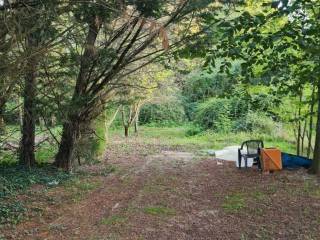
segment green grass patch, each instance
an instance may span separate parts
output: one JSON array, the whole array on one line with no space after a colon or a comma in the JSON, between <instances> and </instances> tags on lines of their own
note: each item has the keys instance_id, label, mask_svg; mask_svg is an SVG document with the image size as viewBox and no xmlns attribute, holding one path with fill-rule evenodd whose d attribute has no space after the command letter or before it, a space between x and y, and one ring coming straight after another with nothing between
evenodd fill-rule
<instances>
[{"instance_id":1,"label":"green grass patch","mask_svg":"<svg viewBox=\"0 0 320 240\"><path fill-rule=\"evenodd\" d=\"M175 209L170 208L162 206L149 206L144 208L144 212L147 214L155 216L164 216L162 217L168 216L172 216L176 214L176 213Z\"/></svg>"},{"instance_id":2,"label":"green grass patch","mask_svg":"<svg viewBox=\"0 0 320 240\"><path fill-rule=\"evenodd\" d=\"M244 141L250 139L262 139L264 142L266 147L276 147L285 152L291 153L295 153L295 145L287 139L267 135L262 133L250 132L236 132L218 133L210 130L202 132L196 129L196 133L192 130L195 126L191 125L183 125L185 126L173 127L167 127L141 126L139 132L139 136L142 141L146 143L152 143L155 139L158 144L173 146L182 146L194 149L213 149L217 150L232 145L240 145ZM122 136L122 128L117 129L112 129L110 132L111 135L117 135Z\"/></svg>"},{"instance_id":3,"label":"green grass patch","mask_svg":"<svg viewBox=\"0 0 320 240\"><path fill-rule=\"evenodd\" d=\"M106 225L119 225L123 224L127 222L127 218L119 215L115 215L107 218L103 218L101 221L101 224Z\"/></svg>"},{"instance_id":4,"label":"green grass patch","mask_svg":"<svg viewBox=\"0 0 320 240\"><path fill-rule=\"evenodd\" d=\"M250 195L254 200L259 201L264 201L267 197L268 196L264 193L260 191L255 191L250 194Z\"/></svg>"},{"instance_id":5,"label":"green grass patch","mask_svg":"<svg viewBox=\"0 0 320 240\"><path fill-rule=\"evenodd\" d=\"M100 181L94 180L93 179L89 177L84 179L77 177L78 178L73 178L73 179L65 183L64 186L65 189L69 194L70 192L71 198L74 202L78 202L82 200L88 193L100 187L101 187L102 183Z\"/></svg>"},{"instance_id":6,"label":"green grass patch","mask_svg":"<svg viewBox=\"0 0 320 240\"><path fill-rule=\"evenodd\" d=\"M241 193L233 193L235 194L231 194L225 197L224 201L222 205L222 208L228 212L238 212L244 208L246 207L245 200L245 198L243 194Z\"/></svg>"}]
</instances>

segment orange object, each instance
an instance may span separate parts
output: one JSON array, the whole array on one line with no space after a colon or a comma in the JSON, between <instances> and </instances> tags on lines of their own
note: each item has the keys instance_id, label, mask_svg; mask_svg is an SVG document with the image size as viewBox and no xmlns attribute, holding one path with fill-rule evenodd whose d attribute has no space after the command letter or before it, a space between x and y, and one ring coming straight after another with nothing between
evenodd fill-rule
<instances>
[{"instance_id":1,"label":"orange object","mask_svg":"<svg viewBox=\"0 0 320 240\"><path fill-rule=\"evenodd\" d=\"M281 152L279 149L273 148L265 148L261 149L261 162L263 171L277 171L282 169L282 165Z\"/></svg>"}]
</instances>

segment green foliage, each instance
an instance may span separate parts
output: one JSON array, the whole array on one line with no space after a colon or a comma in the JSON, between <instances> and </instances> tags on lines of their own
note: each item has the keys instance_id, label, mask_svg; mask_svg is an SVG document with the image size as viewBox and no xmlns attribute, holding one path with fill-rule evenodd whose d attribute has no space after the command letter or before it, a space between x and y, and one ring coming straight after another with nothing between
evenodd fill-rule
<instances>
[{"instance_id":1,"label":"green foliage","mask_svg":"<svg viewBox=\"0 0 320 240\"><path fill-rule=\"evenodd\" d=\"M240 62L236 61L231 64L231 70L229 75L219 72L219 68L221 67L221 59L218 59L215 67L208 70L196 70L187 75L183 83L182 90L182 97L185 109L187 115L189 120L193 120L196 107L197 103L205 101L205 99L215 97L220 98L227 97L231 95L233 90L237 85L238 81L238 77L240 70Z\"/></svg>"},{"instance_id":2,"label":"green foliage","mask_svg":"<svg viewBox=\"0 0 320 240\"><path fill-rule=\"evenodd\" d=\"M240 145L245 139L262 139L265 143L266 147L276 147L282 150L282 151L294 154L296 151L294 143L294 138L291 136L282 136L281 134L277 134L277 136L273 136L257 132L218 132L211 130L207 130L193 136L188 136L187 132L193 126L191 125L184 125L177 127L169 127L141 126L139 135L145 144L150 144L150 142L157 141L164 145L174 149L182 149L186 148L187 151L193 150L197 151L201 149L222 149L225 147L233 145ZM122 135L122 129L113 129L112 134ZM125 151L132 151L129 149L125 149ZM153 153L151 149L151 153Z\"/></svg>"},{"instance_id":3,"label":"green foliage","mask_svg":"<svg viewBox=\"0 0 320 240\"><path fill-rule=\"evenodd\" d=\"M47 164L51 160L53 159L58 147L57 144L52 144L46 143L38 149L37 150L35 154L36 159L37 163L41 165L42 164Z\"/></svg>"},{"instance_id":4,"label":"green foliage","mask_svg":"<svg viewBox=\"0 0 320 240\"><path fill-rule=\"evenodd\" d=\"M209 73L201 71L195 71L188 75L184 83L182 92L183 96L187 97L190 102L196 102L201 101L206 98L213 97L225 96L228 94L228 90L233 87L234 82L235 84L235 79L230 79L225 75L217 73L218 72Z\"/></svg>"},{"instance_id":5,"label":"green foliage","mask_svg":"<svg viewBox=\"0 0 320 240\"><path fill-rule=\"evenodd\" d=\"M232 126L232 122L230 117L231 101L228 99L211 98L206 101L202 103L199 104L195 115L195 121L201 126L206 129L212 129L217 131L224 132L230 131Z\"/></svg>"},{"instance_id":6,"label":"green foliage","mask_svg":"<svg viewBox=\"0 0 320 240\"><path fill-rule=\"evenodd\" d=\"M175 125L183 123L186 119L185 113L182 104L177 101L178 102L156 103L150 103L143 106L140 112L139 120L141 124L152 124L152 123L156 125L167 126Z\"/></svg>"},{"instance_id":7,"label":"green foliage","mask_svg":"<svg viewBox=\"0 0 320 240\"><path fill-rule=\"evenodd\" d=\"M31 185L36 184L41 184L45 185L49 187L54 186L71 178L71 175L61 171L58 171L52 167L46 166L39 168L28 169L18 166L12 166L0 165L0 224L12 223L14 224L20 221L23 217L26 211L26 207L19 201L10 199L11 197L22 191L26 191Z\"/></svg>"},{"instance_id":8,"label":"green foliage","mask_svg":"<svg viewBox=\"0 0 320 240\"><path fill-rule=\"evenodd\" d=\"M186 134L187 137L192 136L194 136L199 134L204 131L203 130L203 129L197 125L189 125L191 126L187 129Z\"/></svg>"},{"instance_id":9,"label":"green foliage","mask_svg":"<svg viewBox=\"0 0 320 240\"><path fill-rule=\"evenodd\" d=\"M0 203L0 224L16 224L20 222L23 218L27 210L21 202L17 201L4 202L2 199L3 202ZM0 199L1 201L1 197ZM0 236L1 238L1 234Z\"/></svg>"},{"instance_id":10,"label":"green foliage","mask_svg":"<svg viewBox=\"0 0 320 240\"><path fill-rule=\"evenodd\" d=\"M49 186L58 184L70 178L72 176L62 171L59 171L54 168L49 166L45 166L37 168L27 169L23 167L17 166L8 166L0 165L0 171L1 175L0 177L1 181L0 182L0 198L9 196L16 193L17 191L21 191L25 190L29 187L34 184L43 184Z\"/></svg>"},{"instance_id":11,"label":"green foliage","mask_svg":"<svg viewBox=\"0 0 320 240\"><path fill-rule=\"evenodd\" d=\"M273 136L276 131L279 130L279 124L273 121L274 120L265 114L267 113L261 112L256 112L250 111L250 112L238 120L234 122L234 130L239 131L255 131L261 133L268 134L272 136Z\"/></svg>"},{"instance_id":12,"label":"green foliage","mask_svg":"<svg viewBox=\"0 0 320 240\"><path fill-rule=\"evenodd\" d=\"M152 0L154 1L146 0L128 0L128 3L130 3L136 6L137 10L141 12L141 14L145 16L146 17L160 17L164 10L163 8L167 1L159 0Z\"/></svg>"}]
</instances>

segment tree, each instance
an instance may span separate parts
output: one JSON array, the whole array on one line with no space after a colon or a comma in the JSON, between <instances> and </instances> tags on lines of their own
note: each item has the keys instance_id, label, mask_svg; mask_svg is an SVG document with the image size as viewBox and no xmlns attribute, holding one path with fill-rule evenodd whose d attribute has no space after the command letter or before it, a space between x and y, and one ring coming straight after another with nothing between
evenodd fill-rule
<instances>
[{"instance_id":1,"label":"tree","mask_svg":"<svg viewBox=\"0 0 320 240\"><path fill-rule=\"evenodd\" d=\"M320 68L319 61L319 43L320 39L319 30L319 22L320 6L319 2L310 0L303 0L301 1L282 1L280 5L276 4L276 9L270 9L270 3L265 4L262 2L256 4L255 11L248 7L241 11L243 13L234 17L221 22L220 26L225 33L225 39L212 52L212 56L207 60L212 63L217 55L225 57L225 66L224 70L229 68L231 59L239 58L243 61L242 68L243 81L251 81L253 78L268 79L268 84L272 84L277 87L280 92L301 95L301 89L305 89L305 86L310 84L314 87L318 87L318 100L319 98L319 77ZM319 153L320 149L320 125L317 123L316 134L316 141L314 150L313 163L311 172L320 174L320 157ZM297 141L301 141L301 124L297 137Z\"/></svg>"},{"instance_id":2,"label":"tree","mask_svg":"<svg viewBox=\"0 0 320 240\"><path fill-rule=\"evenodd\" d=\"M73 95L67 107L69 112L64 120L61 142L58 153L55 159L55 165L66 170L71 170L72 166L72 155L75 143L79 136L80 125L87 124L100 114L105 105L112 97L116 90L124 85L128 85L126 81L126 77L152 62L157 60L167 52L169 45L168 30L171 25L186 18L194 9L201 1L194 2L188 1L153 1L152 4L141 1L130 1L126 4L107 4L106 1L99 1L99 4L92 2L80 5L75 9L75 16L87 26L87 35L81 58L80 68ZM120 9L120 11L110 12L110 6L113 9ZM157 44L160 38L161 44ZM107 37L103 38L102 33Z\"/></svg>"},{"instance_id":3,"label":"tree","mask_svg":"<svg viewBox=\"0 0 320 240\"><path fill-rule=\"evenodd\" d=\"M25 3L25 8L21 9L20 20L23 27L23 33L25 36L25 48L26 62L24 70L23 107L23 118L22 135L19 156L21 165L22 164L30 167L35 165L35 122L37 118L36 107L37 83L38 69L39 63L43 54L42 50L46 47L45 42L48 38L50 33L51 24L55 15L50 10L54 5L54 1L52 1L48 4L38 4L32 8L28 5L28 0Z\"/></svg>"}]
</instances>

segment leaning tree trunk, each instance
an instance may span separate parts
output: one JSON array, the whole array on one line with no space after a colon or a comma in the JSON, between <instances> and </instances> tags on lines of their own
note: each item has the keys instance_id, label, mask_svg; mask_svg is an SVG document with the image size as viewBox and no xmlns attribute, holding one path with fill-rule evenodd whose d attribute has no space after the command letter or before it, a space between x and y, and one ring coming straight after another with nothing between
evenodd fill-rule
<instances>
[{"instance_id":1,"label":"leaning tree trunk","mask_svg":"<svg viewBox=\"0 0 320 240\"><path fill-rule=\"evenodd\" d=\"M35 156L34 152L35 148L35 116L36 118L35 109L36 83L36 79L37 59L33 52L37 46L37 38L36 34L30 34L27 38L27 47L30 54L27 64L24 89L23 94L24 103L23 108L23 117L22 136L20 148L20 156L19 156L21 164L30 167L35 165Z\"/></svg>"},{"instance_id":2,"label":"leaning tree trunk","mask_svg":"<svg viewBox=\"0 0 320 240\"><path fill-rule=\"evenodd\" d=\"M312 166L310 170L311 173L320 175L320 98L319 94L320 88L320 80L318 83L318 107L317 120L316 133L316 137L314 151L313 161Z\"/></svg>"},{"instance_id":3,"label":"leaning tree trunk","mask_svg":"<svg viewBox=\"0 0 320 240\"><path fill-rule=\"evenodd\" d=\"M77 112L79 108L84 106L79 105L79 99L82 99L85 95L86 90L88 86L88 80L90 77L90 73L92 66L92 62L94 61L96 54L95 47L95 43L99 32L101 28L101 24L100 20L97 16L94 18L92 18L92 22L89 23L89 27L85 45L85 49L81 59L81 64L79 73L77 78L75 90L71 101L70 106L71 111ZM77 141L79 137L80 122L90 121L90 119L84 119L90 117L88 116L80 116L71 112L68 116L65 123L63 128L62 137L57 155L55 156L55 160L54 165L67 171L72 171L73 152ZM82 117L82 121L80 120Z\"/></svg>"}]
</instances>

